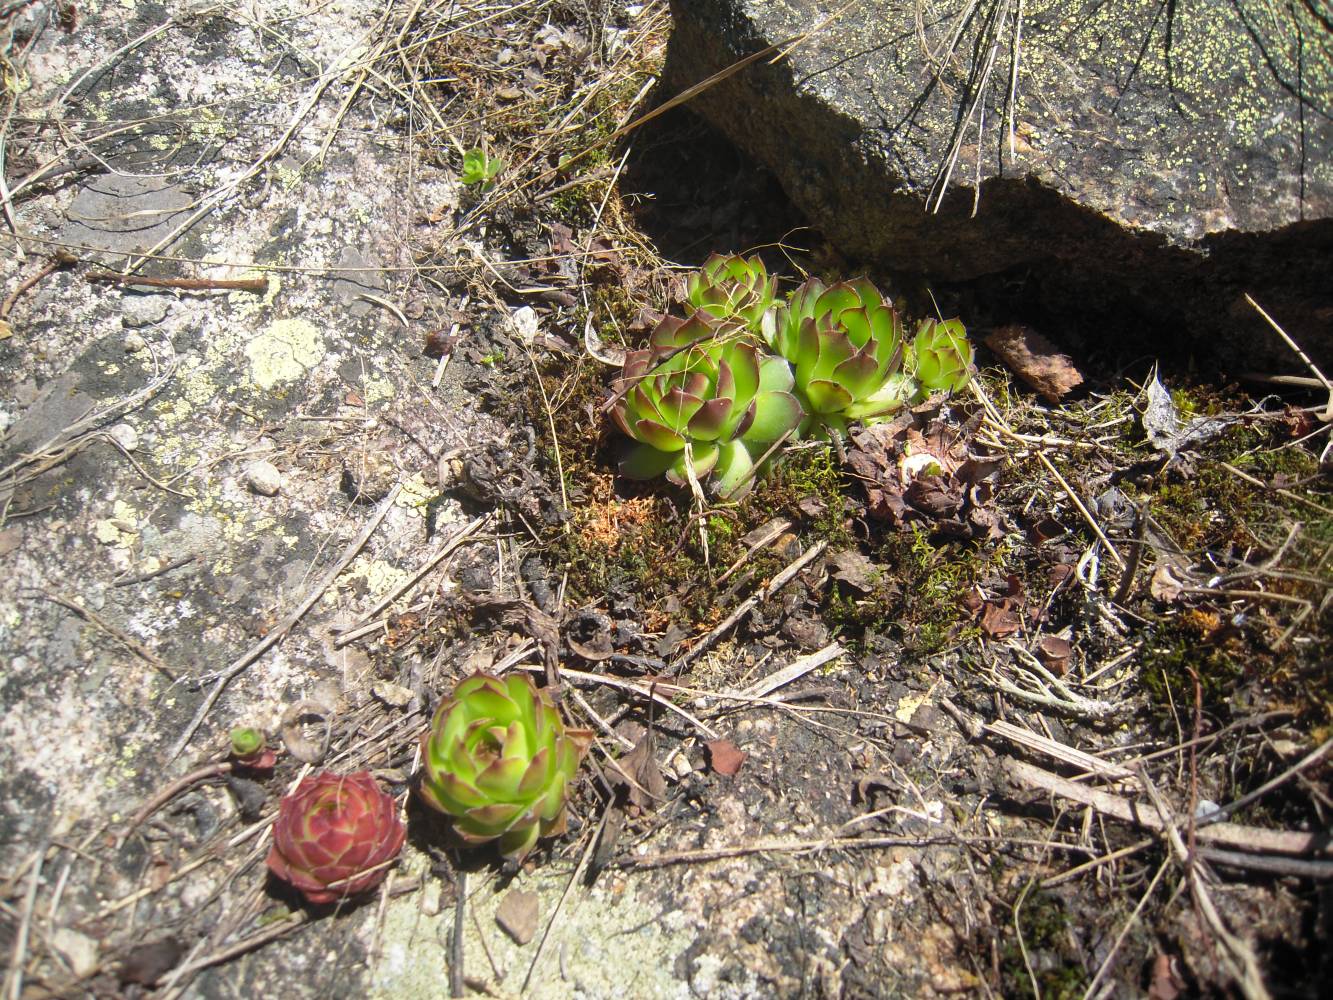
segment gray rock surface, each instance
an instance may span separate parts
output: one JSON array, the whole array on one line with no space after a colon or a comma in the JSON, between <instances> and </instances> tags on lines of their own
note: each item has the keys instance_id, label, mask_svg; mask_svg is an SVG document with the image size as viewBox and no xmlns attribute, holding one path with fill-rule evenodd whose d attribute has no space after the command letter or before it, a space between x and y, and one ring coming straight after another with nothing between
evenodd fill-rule
<instances>
[{"instance_id":1,"label":"gray rock surface","mask_svg":"<svg viewBox=\"0 0 1333 1000\"><path fill-rule=\"evenodd\" d=\"M285 753L272 779L217 774L230 726L260 726L274 738L293 703L327 704L341 733L324 767L373 768L403 801L423 708L473 657L489 666L509 629L481 648L380 642L385 626L413 603L445 605L466 568L517 531L493 523L462 556L412 580L442 543L487 500L518 494L518 510L539 482L530 459L520 476L510 466L534 445L474 408L474 394L500 378L454 357L438 388L421 344L440 316L459 316L467 338L489 323L519 357L518 330L505 305L463 307L437 285L410 287L419 219L458 207L452 172L419 160L419 142L385 123L383 95L350 93L367 48L420 6L259 0L245 5L190 7L142 1L78 6L76 27L58 30L55 2L22 5L25 84L4 164L25 259L6 259L4 295L41 268L53 246L66 245L79 263L44 277L17 298L0 349L0 922L8 995L137 995L152 980L163 997L440 997L447 989L457 874L442 841L414 816L408 847L380 897L292 921L297 903L264 876L266 819L300 765ZM809 853L861 811L847 793L847 770L881 750L883 739L817 741L805 727L757 713L728 724L755 775L782 772L790 801L762 780L713 782L697 734L677 742L673 813L621 838L627 862L569 890L594 812L533 869L510 880L480 861L468 876L463 968L510 995L536 966L528 996L548 998L838 995L848 947L864 950L858 975L879 977L881 960L914 996L965 986L964 940L940 918L929 872L967 873L956 849ZM84 279L89 268L121 268L161 243L142 271L157 278L268 278L267 291L166 289L145 294ZM540 929L522 946L496 928L495 911L509 886L540 896ZM314 593L319 598L285 635L208 698L223 674ZM923 960L895 944L894 928L911 918L936 946ZM281 471L280 490L255 492L247 472L260 462ZM340 643L338 630L368 617L380 621L361 642ZM921 758L946 763L958 752L953 733ZM329 570L365 531L367 543L335 578ZM32 917L21 960L9 967L25 909ZM81 165L43 185L42 163ZM671 851L705 848L697 863L674 864ZM776 837L789 849L755 853L748 845ZM843 677L862 683L862 666L848 660ZM197 203L214 207L185 229ZM382 303L402 304L408 325Z\"/></svg>"},{"instance_id":2,"label":"gray rock surface","mask_svg":"<svg viewBox=\"0 0 1333 1000\"><path fill-rule=\"evenodd\" d=\"M775 62L768 56L696 96L689 105L775 172L794 202L848 252L897 272L945 283L998 275L1038 286L1054 307L1151 318L1192 334L1201 353L1246 366L1295 360L1241 297L1250 291L1317 357L1333 357L1333 284L1326 280L1333 257L1333 35L1308 4L1274 8L1256 0L1164 4L1153 0L946 1L926 7L911 0L671 0L675 22L666 75L674 90L685 89L749 55L828 23ZM1016 16L1022 16L1018 64L1014 62Z\"/></svg>"}]
</instances>

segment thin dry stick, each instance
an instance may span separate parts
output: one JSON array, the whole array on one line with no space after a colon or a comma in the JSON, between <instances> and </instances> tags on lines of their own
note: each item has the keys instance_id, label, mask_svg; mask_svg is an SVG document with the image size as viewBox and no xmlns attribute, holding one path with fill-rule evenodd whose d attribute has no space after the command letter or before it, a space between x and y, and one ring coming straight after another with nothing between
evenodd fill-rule
<instances>
[{"instance_id":1,"label":"thin dry stick","mask_svg":"<svg viewBox=\"0 0 1333 1000\"><path fill-rule=\"evenodd\" d=\"M1205 866L1200 865L1184 842L1170 812L1145 769L1140 769L1138 777L1163 822L1167 838L1190 886L1196 905L1216 937L1222 942L1224 963L1230 970L1246 1000L1269 1000L1270 995L1264 985L1253 949L1243 940L1232 933L1217 911L1201 872ZM1191 823L1191 843L1198 838L1198 832Z\"/></svg>"},{"instance_id":2,"label":"thin dry stick","mask_svg":"<svg viewBox=\"0 0 1333 1000\"><path fill-rule=\"evenodd\" d=\"M351 640L351 633L361 629L369 623L401 596L413 587L445 558L489 522L491 517L489 513L476 518L450 536L430 558L414 573L384 596L355 623L338 630L341 634L335 644L340 646Z\"/></svg>"},{"instance_id":3,"label":"thin dry stick","mask_svg":"<svg viewBox=\"0 0 1333 1000\"><path fill-rule=\"evenodd\" d=\"M91 283L105 283L167 288L183 290L241 290L266 293L270 284L267 277L243 279L177 278L158 278L108 271L93 271L85 275L85 280Z\"/></svg>"},{"instance_id":4,"label":"thin dry stick","mask_svg":"<svg viewBox=\"0 0 1333 1000\"><path fill-rule=\"evenodd\" d=\"M608 675L591 674L562 667L560 671L560 678L579 683L607 686L630 692L655 702L684 719L711 739L718 739L721 734L688 712L656 692L660 690L682 690L674 686L658 683L648 688ZM529 672L540 673L546 671L543 664L532 664L521 667Z\"/></svg>"},{"instance_id":5,"label":"thin dry stick","mask_svg":"<svg viewBox=\"0 0 1333 1000\"><path fill-rule=\"evenodd\" d=\"M196 770L173 782L147 802L132 816L118 840L118 846L122 844L137 827L156 811L179 794L199 782L208 778L228 773L233 770L233 765L227 761L207 765Z\"/></svg>"},{"instance_id":6,"label":"thin dry stick","mask_svg":"<svg viewBox=\"0 0 1333 1000\"><path fill-rule=\"evenodd\" d=\"M531 352L524 347L532 367L535 379L541 395L551 435L552 445L554 450L560 486L562 507L568 511L569 506L564 469L559 441L550 400L534 357ZM566 528L570 527L566 522Z\"/></svg>"},{"instance_id":7,"label":"thin dry stick","mask_svg":"<svg viewBox=\"0 0 1333 1000\"><path fill-rule=\"evenodd\" d=\"M715 586L722 584L743 566L754 554L770 544L791 528L792 522L785 519L777 519L762 535L759 539L749 546L744 554L737 559L725 572L714 581Z\"/></svg>"},{"instance_id":8,"label":"thin dry stick","mask_svg":"<svg viewBox=\"0 0 1333 1000\"><path fill-rule=\"evenodd\" d=\"M174 243L178 238L211 213L262 171L266 163L280 155L328 90L349 69L344 64L350 55L359 51L366 40L379 28L377 24L348 46L314 84L290 119L284 130L250 166L231 180L194 203L198 207L184 221L145 252L138 253L125 269L126 274L135 272L157 253Z\"/></svg>"},{"instance_id":9,"label":"thin dry stick","mask_svg":"<svg viewBox=\"0 0 1333 1000\"><path fill-rule=\"evenodd\" d=\"M1056 875L1044 879L1041 884L1043 888L1050 888L1072 879L1086 872L1106 864L1111 863L1134 854L1158 842L1158 838L1154 837L1140 840L1128 846L1079 864Z\"/></svg>"},{"instance_id":10,"label":"thin dry stick","mask_svg":"<svg viewBox=\"0 0 1333 1000\"><path fill-rule=\"evenodd\" d=\"M1259 787L1228 804L1198 818L1198 824L1202 825L1224 819L1264 795L1278 787L1324 758L1333 747L1333 739L1329 739L1294 765Z\"/></svg>"},{"instance_id":11,"label":"thin dry stick","mask_svg":"<svg viewBox=\"0 0 1333 1000\"><path fill-rule=\"evenodd\" d=\"M1143 909L1154 893L1158 884L1170 865L1170 857L1160 864L1156 873L1130 915L1121 928L1110 950L1098 969L1083 996L1083 1000L1091 1000L1100 981L1111 968L1115 958L1128 933L1136 924Z\"/></svg>"},{"instance_id":12,"label":"thin dry stick","mask_svg":"<svg viewBox=\"0 0 1333 1000\"><path fill-rule=\"evenodd\" d=\"M194 973L237 957L291 932L308 923L310 918L305 911L298 911L287 916L278 923L222 949L186 963L173 971L174 978Z\"/></svg>"},{"instance_id":13,"label":"thin dry stick","mask_svg":"<svg viewBox=\"0 0 1333 1000\"><path fill-rule=\"evenodd\" d=\"M602 817L597 829L589 839L575 870L571 875L561 896L543 932L536 951L524 979L521 992L526 994L533 976L544 953L552 930L574 888L578 884L603 833L612 810L609 805L603 811Z\"/></svg>"},{"instance_id":14,"label":"thin dry stick","mask_svg":"<svg viewBox=\"0 0 1333 1000\"><path fill-rule=\"evenodd\" d=\"M774 577L766 586L746 600L685 654L676 661L675 668L677 672L709 649L727 632L763 601L769 599L784 587L803 569L821 555L827 546L827 541L820 541Z\"/></svg>"},{"instance_id":15,"label":"thin dry stick","mask_svg":"<svg viewBox=\"0 0 1333 1000\"><path fill-rule=\"evenodd\" d=\"M1160 831L1166 828L1165 820L1152 805L1132 800L1067 779L1010 757L1004 764L1005 771L1017 784L1043 790L1091 807L1096 811L1147 829ZM1251 851L1322 858L1333 857L1333 847L1319 834L1269 830L1224 822L1198 828L1196 836L1200 842Z\"/></svg>"},{"instance_id":16,"label":"thin dry stick","mask_svg":"<svg viewBox=\"0 0 1333 1000\"><path fill-rule=\"evenodd\" d=\"M19 923L12 947L8 991L10 1000L21 1000L23 992L23 973L26 962L29 938L38 889L41 882L41 873L49 843L44 841L33 855L31 865L32 869Z\"/></svg>"},{"instance_id":17,"label":"thin dry stick","mask_svg":"<svg viewBox=\"0 0 1333 1000\"><path fill-rule=\"evenodd\" d=\"M745 844L714 848L697 849L628 857L616 862L622 868L646 869L685 863L702 863L761 853L812 853L830 850L869 849L900 846L923 847L941 844L958 844L956 837L929 837L921 838L899 837L832 837L818 839L776 839L758 840Z\"/></svg>"},{"instance_id":18,"label":"thin dry stick","mask_svg":"<svg viewBox=\"0 0 1333 1000\"><path fill-rule=\"evenodd\" d=\"M1273 491L1286 498L1303 504L1325 515L1333 515L1333 509L1321 505L1300 494L1284 488L1278 488ZM1266 490L1272 489L1270 485L1234 466L1226 462L1217 462L1221 467L1250 484Z\"/></svg>"},{"instance_id":19,"label":"thin dry stick","mask_svg":"<svg viewBox=\"0 0 1333 1000\"><path fill-rule=\"evenodd\" d=\"M226 668L217 678L214 685L184 732L171 749L163 763L168 763L181 753L218 699L227 684L256 661L269 649L282 639L322 596L356 556L369 539L393 505L402 488L402 484L396 484L374 513L363 530L346 549L338 561L300 604L267 635Z\"/></svg>"},{"instance_id":20,"label":"thin dry stick","mask_svg":"<svg viewBox=\"0 0 1333 1000\"><path fill-rule=\"evenodd\" d=\"M77 261L72 255L62 250L57 252L49 262L36 272L18 284L12 292L0 304L0 320L7 320L14 306L19 298L43 279L56 271L73 264Z\"/></svg>"},{"instance_id":21,"label":"thin dry stick","mask_svg":"<svg viewBox=\"0 0 1333 1000\"><path fill-rule=\"evenodd\" d=\"M843 647L836 642L828 645L818 651L799 658L787 666L754 683L744 691L745 695L756 698L763 698L779 688L826 664L843 653Z\"/></svg>"},{"instance_id":22,"label":"thin dry stick","mask_svg":"<svg viewBox=\"0 0 1333 1000\"><path fill-rule=\"evenodd\" d=\"M1038 459L1057 480L1071 501L1119 568L1123 569L1126 563L1091 513L1074 490L1041 450L1037 450L1033 452ZM968 383L970 389L983 406L999 430L1007 436L1016 437L1013 431L975 378Z\"/></svg>"},{"instance_id":23,"label":"thin dry stick","mask_svg":"<svg viewBox=\"0 0 1333 1000\"><path fill-rule=\"evenodd\" d=\"M139 641L103 619L98 615L69 598L57 594L35 590L30 596L52 602L71 611L100 629L127 649L174 682L177 678L175 673L154 653Z\"/></svg>"},{"instance_id":24,"label":"thin dry stick","mask_svg":"<svg viewBox=\"0 0 1333 1000\"><path fill-rule=\"evenodd\" d=\"M1326 422L1333 421L1333 385L1302 349L1285 331L1247 292L1244 298L1263 318L1295 353L1320 382L1325 389L1329 391L1329 402L1320 418Z\"/></svg>"}]
</instances>

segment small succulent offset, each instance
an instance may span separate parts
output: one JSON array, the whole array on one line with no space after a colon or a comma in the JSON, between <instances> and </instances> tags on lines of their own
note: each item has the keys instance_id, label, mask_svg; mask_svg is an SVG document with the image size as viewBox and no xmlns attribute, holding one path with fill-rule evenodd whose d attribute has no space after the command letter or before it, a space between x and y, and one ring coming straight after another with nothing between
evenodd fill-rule
<instances>
[{"instance_id":1,"label":"small succulent offset","mask_svg":"<svg viewBox=\"0 0 1333 1000\"><path fill-rule=\"evenodd\" d=\"M621 464L622 473L633 479L649 479L661 474L677 484L710 479L715 491L723 497L741 495L751 483L755 460L772 444L797 427L803 412L794 394L791 368L780 358L760 355L756 340L735 323L720 322L698 309L687 321L667 316L653 332L648 350L629 352L615 386L618 398L611 414L620 428L638 443Z\"/></svg>"},{"instance_id":2,"label":"small succulent offset","mask_svg":"<svg viewBox=\"0 0 1333 1000\"><path fill-rule=\"evenodd\" d=\"M463 154L463 167L459 180L466 186L475 186L480 185L482 190L486 190L493 186L493 180L503 167L502 160L491 158L483 149L471 149Z\"/></svg>"},{"instance_id":3,"label":"small succulent offset","mask_svg":"<svg viewBox=\"0 0 1333 1000\"><path fill-rule=\"evenodd\" d=\"M368 771L344 776L322 771L304 779L296 789L281 800L266 864L275 876L292 884L313 905L327 904L377 886L387 876L388 864L400 854L406 833L393 798L382 790Z\"/></svg>"},{"instance_id":4,"label":"small succulent offset","mask_svg":"<svg viewBox=\"0 0 1333 1000\"><path fill-rule=\"evenodd\" d=\"M913 393L910 383L900 374L904 348L903 328L900 316L869 280L859 279L827 287L816 278L811 278L795 291L785 309L779 314L771 344L774 350L793 364L795 371L795 391L806 414L801 426L802 435L846 434L848 422L858 420L867 425L887 418L900 409Z\"/></svg>"},{"instance_id":5,"label":"small succulent offset","mask_svg":"<svg viewBox=\"0 0 1333 1000\"><path fill-rule=\"evenodd\" d=\"M772 315L778 304L776 277L769 276L759 257L744 258L738 255L725 256L713 254L706 260L701 269L687 277L686 300L690 306L720 320L734 320L742 323L753 333L767 335L766 327L771 328Z\"/></svg>"},{"instance_id":6,"label":"small succulent offset","mask_svg":"<svg viewBox=\"0 0 1333 1000\"><path fill-rule=\"evenodd\" d=\"M520 862L541 837L564 832L568 788L591 741L591 732L566 728L548 690L537 690L527 674L514 674L502 679L479 673L464 679L437 709L422 742L423 768L419 794L428 805L449 817L457 837L471 845L496 840L501 854L510 861Z\"/></svg>"},{"instance_id":7,"label":"small succulent offset","mask_svg":"<svg viewBox=\"0 0 1333 1000\"><path fill-rule=\"evenodd\" d=\"M230 730L229 735L230 756L235 767L255 771L267 771L273 768L276 762L276 753L266 747L266 737L263 731L254 727L235 727Z\"/></svg>"},{"instance_id":8,"label":"small succulent offset","mask_svg":"<svg viewBox=\"0 0 1333 1000\"><path fill-rule=\"evenodd\" d=\"M965 387L970 379L973 359L973 350L961 320L955 319L946 321L926 319L921 323L913 343L914 375L922 390L922 395L937 391L956 392Z\"/></svg>"}]
</instances>

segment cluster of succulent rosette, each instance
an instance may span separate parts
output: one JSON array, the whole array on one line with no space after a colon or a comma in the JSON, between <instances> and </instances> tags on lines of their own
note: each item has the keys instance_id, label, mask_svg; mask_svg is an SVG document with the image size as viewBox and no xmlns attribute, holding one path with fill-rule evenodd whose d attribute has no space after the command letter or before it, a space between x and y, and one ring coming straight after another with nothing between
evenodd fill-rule
<instances>
[{"instance_id":1,"label":"cluster of succulent rosette","mask_svg":"<svg viewBox=\"0 0 1333 1000\"><path fill-rule=\"evenodd\" d=\"M591 742L591 732L566 727L548 689L538 689L525 673L499 678L476 673L460 682L451 695L442 701L421 741L422 761L418 792L421 801L447 818L457 841L467 847L495 841L503 858L512 863L520 862L542 837L563 832L570 785ZM346 775L321 772L306 777L280 803L267 864L271 873L295 887L314 906L333 903L380 885L402 849L406 832L399 805L367 771Z\"/></svg>"},{"instance_id":2,"label":"cluster of succulent rosette","mask_svg":"<svg viewBox=\"0 0 1333 1000\"><path fill-rule=\"evenodd\" d=\"M825 285L815 277L808 280L783 301L760 259L715 255L687 279L687 318L668 316L654 330L645 349L628 352L615 385L611 415L621 430L635 442L619 468L633 480L664 475L675 484L706 483L722 499L743 497L753 483L757 465L772 456L785 441L843 437L853 422L869 425L886 420L934 392L957 392L971 377L973 352L961 321L924 320L909 340L900 314L868 279Z\"/></svg>"}]
</instances>

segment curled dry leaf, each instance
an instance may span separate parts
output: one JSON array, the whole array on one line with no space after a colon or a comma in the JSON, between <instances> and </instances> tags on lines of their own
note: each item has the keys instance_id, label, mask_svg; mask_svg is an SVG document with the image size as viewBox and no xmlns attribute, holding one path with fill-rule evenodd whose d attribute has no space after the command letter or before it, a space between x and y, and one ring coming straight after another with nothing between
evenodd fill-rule
<instances>
[{"instance_id":1,"label":"curled dry leaf","mask_svg":"<svg viewBox=\"0 0 1333 1000\"><path fill-rule=\"evenodd\" d=\"M842 582L863 593L868 593L874 590L879 571L877 566L859 550L848 549L837 552L829 557L832 578Z\"/></svg>"},{"instance_id":2,"label":"curled dry leaf","mask_svg":"<svg viewBox=\"0 0 1333 1000\"><path fill-rule=\"evenodd\" d=\"M734 776L740 769L748 755L746 751L741 751L732 741L725 739L718 739L706 743L709 752L710 764L714 772L724 776Z\"/></svg>"},{"instance_id":3,"label":"curled dry leaf","mask_svg":"<svg viewBox=\"0 0 1333 1000\"><path fill-rule=\"evenodd\" d=\"M610 764L607 774L611 783L625 789L625 799L630 806L639 811L649 811L665 798L666 788L665 781L655 757L655 740L653 731L647 730L631 750Z\"/></svg>"},{"instance_id":4,"label":"curled dry leaf","mask_svg":"<svg viewBox=\"0 0 1333 1000\"><path fill-rule=\"evenodd\" d=\"M573 652L587 661L596 662L608 659L614 652L612 633L614 625L612 621L607 615L592 609L584 609L577 613L566 627L566 642Z\"/></svg>"},{"instance_id":5,"label":"curled dry leaf","mask_svg":"<svg viewBox=\"0 0 1333 1000\"><path fill-rule=\"evenodd\" d=\"M587 352L591 357L603 364L615 368L622 368L626 353L625 349L619 346L606 344L598 334L590 318L585 325L584 338L584 345Z\"/></svg>"},{"instance_id":6,"label":"curled dry leaf","mask_svg":"<svg viewBox=\"0 0 1333 1000\"><path fill-rule=\"evenodd\" d=\"M325 705L311 700L302 700L291 705L284 714L281 721L281 737L289 753L298 760L310 764L319 764L326 756L331 738L333 710ZM306 736L304 726L318 722L322 730L320 738L313 740Z\"/></svg>"},{"instance_id":7,"label":"curled dry leaf","mask_svg":"<svg viewBox=\"0 0 1333 1000\"><path fill-rule=\"evenodd\" d=\"M1178 600L1183 592L1184 584L1175 578L1170 563L1160 560L1154 571L1150 584L1150 593L1153 598L1164 603L1172 603Z\"/></svg>"},{"instance_id":8,"label":"curled dry leaf","mask_svg":"<svg viewBox=\"0 0 1333 1000\"><path fill-rule=\"evenodd\" d=\"M996 354L1027 384L1048 402L1055 403L1083 382L1083 378L1070 357L1060 352L1045 338L1029 327L1016 324L998 328L986 338L985 343Z\"/></svg>"},{"instance_id":9,"label":"curled dry leaf","mask_svg":"<svg viewBox=\"0 0 1333 1000\"><path fill-rule=\"evenodd\" d=\"M1072 650L1072 645L1068 640L1058 636L1049 635L1041 638L1037 645L1036 651L1043 664L1056 674L1062 676L1067 672L1069 660Z\"/></svg>"},{"instance_id":10,"label":"curled dry leaf","mask_svg":"<svg viewBox=\"0 0 1333 1000\"><path fill-rule=\"evenodd\" d=\"M981 416L979 411L962 423L942 417L938 403L926 403L889 422L853 431L846 463L865 486L869 515L901 528L918 522L935 532L953 537L995 539L1004 534L998 517L990 506L1000 461L974 457L969 451Z\"/></svg>"}]
</instances>

